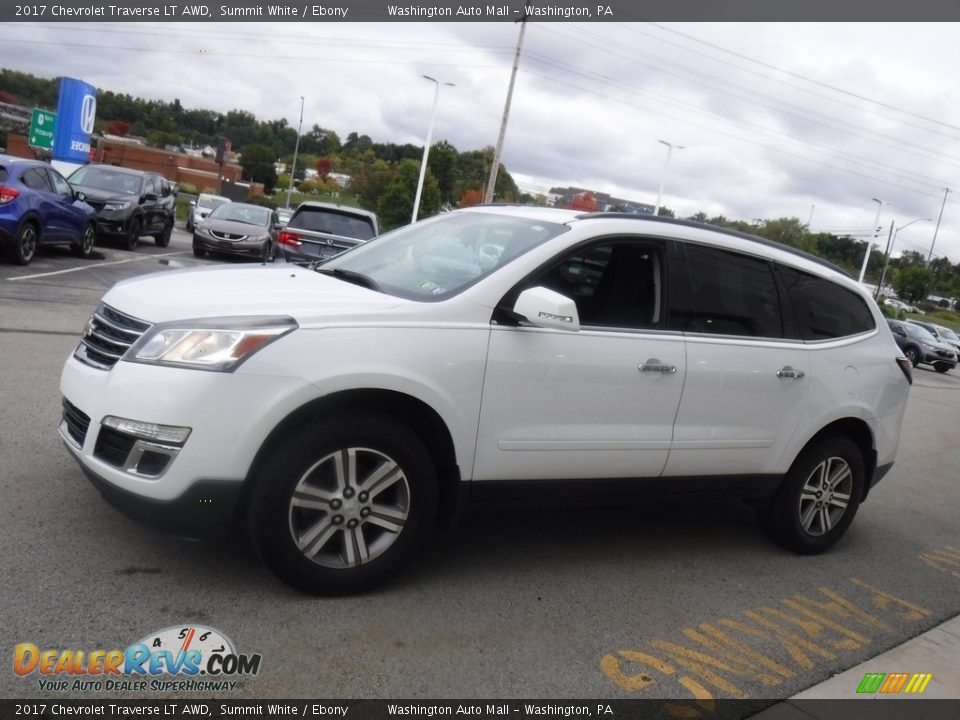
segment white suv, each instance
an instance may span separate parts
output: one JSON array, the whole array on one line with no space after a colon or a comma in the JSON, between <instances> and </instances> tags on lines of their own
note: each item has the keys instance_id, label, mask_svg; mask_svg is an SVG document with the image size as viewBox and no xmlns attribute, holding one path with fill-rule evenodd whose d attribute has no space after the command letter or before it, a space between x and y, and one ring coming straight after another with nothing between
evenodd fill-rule
<instances>
[{"instance_id":1,"label":"white suv","mask_svg":"<svg viewBox=\"0 0 960 720\"><path fill-rule=\"evenodd\" d=\"M876 305L854 280L821 260L770 241L689 222L525 207L491 206L457 211L405 227L314 266L230 267L146 276L120 283L107 293L62 372L64 411L60 432L70 452L106 498L135 518L190 536L219 533L240 523L274 573L297 589L323 593L357 591L380 582L409 559L434 525L455 515L463 502L508 494L566 495L704 489L739 495L757 504L764 527L774 539L800 553L822 552L844 534L866 493L893 466L911 373Z\"/></svg>"}]
</instances>

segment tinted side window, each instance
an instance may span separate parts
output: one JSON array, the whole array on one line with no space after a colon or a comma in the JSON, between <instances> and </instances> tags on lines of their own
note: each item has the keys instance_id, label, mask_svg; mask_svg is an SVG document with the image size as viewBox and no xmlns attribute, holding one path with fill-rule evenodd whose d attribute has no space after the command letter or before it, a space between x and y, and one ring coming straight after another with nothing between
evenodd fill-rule
<instances>
[{"instance_id":1,"label":"tinted side window","mask_svg":"<svg viewBox=\"0 0 960 720\"><path fill-rule=\"evenodd\" d=\"M29 188L34 190L48 192L54 192L51 186L44 168L33 168L23 173L21 177L21 182Z\"/></svg>"},{"instance_id":2,"label":"tinted side window","mask_svg":"<svg viewBox=\"0 0 960 720\"><path fill-rule=\"evenodd\" d=\"M66 180L56 171L48 168L49 177L53 185L55 192L64 197L73 197L73 190Z\"/></svg>"},{"instance_id":3,"label":"tinted side window","mask_svg":"<svg viewBox=\"0 0 960 720\"><path fill-rule=\"evenodd\" d=\"M874 319L865 301L855 293L831 281L781 265L777 267L783 282L803 340L822 340L848 336L870 331L875 328Z\"/></svg>"},{"instance_id":4,"label":"tinted side window","mask_svg":"<svg viewBox=\"0 0 960 720\"><path fill-rule=\"evenodd\" d=\"M776 283L770 264L765 260L729 251L689 244L686 247L692 292L693 314L683 328L688 331L713 334L779 338L784 336L783 320Z\"/></svg>"},{"instance_id":5,"label":"tinted side window","mask_svg":"<svg viewBox=\"0 0 960 720\"><path fill-rule=\"evenodd\" d=\"M656 245L638 241L616 241L591 246L570 254L524 285L528 287L542 286L556 291L575 301L581 325L587 326L616 327L638 329L657 327L660 322L660 299L662 295L662 268L661 253Z\"/></svg>"},{"instance_id":6,"label":"tinted side window","mask_svg":"<svg viewBox=\"0 0 960 720\"><path fill-rule=\"evenodd\" d=\"M153 194L159 196L160 194L160 190L159 183L157 178L153 176L147 176L145 179L144 189L144 193Z\"/></svg>"}]
</instances>

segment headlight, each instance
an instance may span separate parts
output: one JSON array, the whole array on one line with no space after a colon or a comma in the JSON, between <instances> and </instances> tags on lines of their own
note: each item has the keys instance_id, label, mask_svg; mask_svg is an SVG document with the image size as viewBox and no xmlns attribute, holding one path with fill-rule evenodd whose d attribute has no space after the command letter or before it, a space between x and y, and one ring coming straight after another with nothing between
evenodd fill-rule
<instances>
[{"instance_id":1,"label":"headlight","mask_svg":"<svg viewBox=\"0 0 960 720\"><path fill-rule=\"evenodd\" d=\"M105 203L104 210L115 211L123 210L131 206L131 201L113 201Z\"/></svg>"},{"instance_id":2,"label":"headlight","mask_svg":"<svg viewBox=\"0 0 960 720\"><path fill-rule=\"evenodd\" d=\"M298 327L295 321L288 317L248 317L244 318L222 318L155 325L128 352L124 359L134 362L225 372L231 372L248 358L267 345Z\"/></svg>"}]
</instances>

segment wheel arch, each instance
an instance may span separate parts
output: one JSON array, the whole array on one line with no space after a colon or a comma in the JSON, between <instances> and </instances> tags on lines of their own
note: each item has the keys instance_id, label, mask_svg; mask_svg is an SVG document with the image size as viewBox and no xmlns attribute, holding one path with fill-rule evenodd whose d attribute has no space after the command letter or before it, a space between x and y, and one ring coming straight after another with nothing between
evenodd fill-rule
<instances>
[{"instance_id":1,"label":"wheel arch","mask_svg":"<svg viewBox=\"0 0 960 720\"><path fill-rule=\"evenodd\" d=\"M249 478L256 475L262 464L277 445L281 443L290 429L334 417L339 413L365 411L382 413L408 426L421 440L433 459L439 482L439 521L447 527L455 524L465 498L465 485L462 481L452 436L448 427L438 412L422 400L394 390L376 389L353 389L336 392L313 400L292 411L271 430L257 452L251 464L238 508L245 509L251 486Z\"/></svg>"},{"instance_id":2,"label":"wheel arch","mask_svg":"<svg viewBox=\"0 0 960 720\"><path fill-rule=\"evenodd\" d=\"M834 420L823 427L808 440L800 449L796 456L797 458L812 445L826 437L840 436L848 438L855 443L860 450L864 461L865 471L863 494L861 501L865 499L872 484L872 479L877 467L877 455L874 434L867 422L860 418L852 417L846 417Z\"/></svg>"}]
</instances>

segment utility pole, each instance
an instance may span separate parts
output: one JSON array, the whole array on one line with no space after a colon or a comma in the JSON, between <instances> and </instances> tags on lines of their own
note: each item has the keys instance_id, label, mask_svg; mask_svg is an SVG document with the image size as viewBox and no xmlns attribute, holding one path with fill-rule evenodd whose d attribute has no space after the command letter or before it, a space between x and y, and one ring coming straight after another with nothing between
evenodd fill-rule
<instances>
[{"instance_id":1,"label":"utility pole","mask_svg":"<svg viewBox=\"0 0 960 720\"><path fill-rule=\"evenodd\" d=\"M864 281L865 274L872 247L872 240L868 239L866 242L866 250L859 277L858 282L862 284ZM879 230L878 224L883 201L876 198L872 198L872 201L878 203L876 215L873 225L874 232L873 236L873 240L875 240L878 234Z\"/></svg>"},{"instance_id":2,"label":"utility pole","mask_svg":"<svg viewBox=\"0 0 960 720\"><path fill-rule=\"evenodd\" d=\"M928 253L927 265L931 264L933 251L941 221L945 205L947 199L947 195L951 192L949 188L945 188L944 196L934 233L929 254Z\"/></svg>"},{"instance_id":3,"label":"utility pole","mask_svg":"<svg viewBox=\"0 0 960 720\"><path fill-rule=\"evenodd\" d=\"M493 202L494 191L498 173L502 148L505 136L516 76L520 60L526 24L528 16L525 15L520 21L521 26L505 104L498 139L495 148L486 189L482 201L487 204Z\"/></svg>"},{"instance_id":4,"label":"utility pole","mask_svg":"<svg viewBox=\"0 0 960 720\"><path fill-rule=\"evenodd\" d=\"M288 192L286 202L286 208L290 208L290 203L294 180L294 176L301 132L302 130L304 107L304 96L301 96L301 110L297 136L295 146L289 179Z\"/></svg>"},{"instance_id":5,"label":"utility pole","mask_svg":"<svg viewBox=\"0 0 960 720\"><path fill-rule=\"evenodd\" d=\"M894 226L895 220L891 220L890 229L888 233L888 239L884 255L884 263L881 275L873 299L878 300L879 298L887 270L890 253L892 249L892 242L894 235Z\"/></svg>"}]
</instances>

